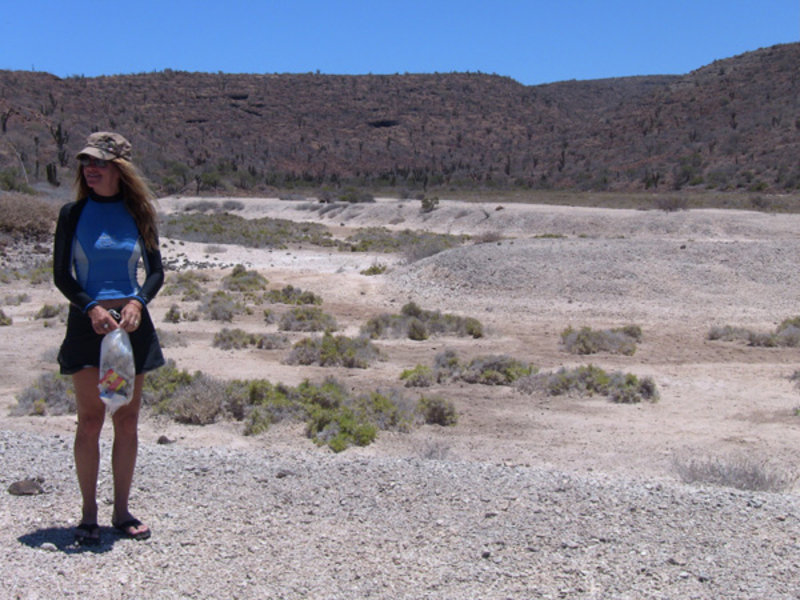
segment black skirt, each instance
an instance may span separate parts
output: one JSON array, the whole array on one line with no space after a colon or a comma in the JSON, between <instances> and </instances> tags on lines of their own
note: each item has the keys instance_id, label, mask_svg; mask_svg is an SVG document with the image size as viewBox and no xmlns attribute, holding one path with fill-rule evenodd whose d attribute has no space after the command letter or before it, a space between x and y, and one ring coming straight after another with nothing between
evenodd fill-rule
<instances>
[{"instance_id":1,"label":"black skirt","mask_svg":"<svg viewBox=\"0 0 800 600\"><path fill-rule=\"evenodd\" d=\"M90 317L71 304L67 320L66 334L59 351L58 358L61 374L73 374L87 367L99 367L101 341L104 336L96 333L92 327ZM161 367L165 362L157 335L148 311L145 307L141 314L141 325L133 332L129 334L133 350L136 375Z\"/></svg>"}]
</instances>

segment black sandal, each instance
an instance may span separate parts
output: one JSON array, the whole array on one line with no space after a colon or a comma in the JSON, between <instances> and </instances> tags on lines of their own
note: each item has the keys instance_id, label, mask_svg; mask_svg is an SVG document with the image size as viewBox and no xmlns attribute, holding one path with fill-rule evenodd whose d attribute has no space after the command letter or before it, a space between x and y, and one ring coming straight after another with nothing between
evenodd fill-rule
<instances>
[{"instance_id":1,"label":"black sandal","mask_svg":"<svg viewBox=\"0 0 800 600\"><path fill-rule=\"evenodd\" d=\"M148 539L151 535L151 531L149 528L144 531L132 533L128 530L132 528L137 528L143 525L141 521L135 518L132 518L118 524L113 524L114 528L118 530L122 535L130 539L138 540L139 541Z\"/></svg>"},{"instance_id":2,"label":"black sandal","mask_svg":"<svg viewBox=\"0 0 800 600\"><path fill-rule=\"evenodd\" d=\"M91 524L87 523L82 523L76 526L74 535L75 543L79 546L95 546L99 545L101 541L100 534L100 527L95 523Z\"/></svg>"}]
</instances>

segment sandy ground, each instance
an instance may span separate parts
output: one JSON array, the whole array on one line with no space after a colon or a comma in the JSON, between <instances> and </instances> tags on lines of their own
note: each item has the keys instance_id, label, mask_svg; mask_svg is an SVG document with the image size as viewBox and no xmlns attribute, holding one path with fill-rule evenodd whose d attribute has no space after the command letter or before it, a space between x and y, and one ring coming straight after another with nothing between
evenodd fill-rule
<instances>
[{"instance_id":1,"label":"sandy ground","mask_svg":"<svg viewBox=\"0 0 800 600\"><path fill-rule=\"evenodd\" d=\"M461 419L454 428L426 426L407 434L383 433L371 446L347 450L355 456L406 457L436 450L458 460L551 467L571 471L591 471L636 478L677 478L673 463L676 457L745 454L791 469L800 459L800 393L790 378L800 364L800 349L755 347L706 339L712 325L732 325L769 332L783 319L797 315L796 257L800 254L800 216L696 209L677 213L443 201L436 212L421 214L418 202L381 199L374 204L353 205L321 214L302 202L244 198L238 214L323 222L341 236L357 227L380 226L503 238L485 244L472 243L408 265L403 256L342 253L311 248L268 250L162 240L165 260L174 265L208 265L212 288L235 263L259 270L276 289L289 284L322 296L324 310L335 316L345 334L353 335L369 317L397 311L411 299L424 308L479 318L488 334L482 339L435 338L422 342L400 340L379 342L387 358L368 370L337 370L283 365L287 350L224 351L211 346L213 335L225 325L263 333L274 330L257 314L237 318L232 325L206 321L167 323L162 317L177 298L161 295L150 306L159 329L182 337L189 345L165 347L165 354L182 368L224 378L265 378L294 385L305 379L318 380L332 374L356 388L399 387L399 372L418 364L431 364L436 354L450 347L466 358L483 354L506 354L548 370L588 363L654 378L661 395L656 404L616 405L602 398L573 398L527 395L508 387L452 384L427 389L454 401ZM0 410L4 428L70 436L75 417L7 417L16 395L41 373L54 371L55 352L63 334L62 322L34 318L43 304L63 301L52 284L2 283L2 299L25 292L27 302L2 306L14 325L0 329ZM319 452L296 425L281 425L258 437L243 437L239 423L221 423L204 427L181 426L146 414L140 427L143 443L152 443L163 434L189 447L300 447ZM560 348L560 333L568 326L601 328L635 323L643 328L643 339L633 357L603 354L583 358ZM158 203L161 212L180 211L193 198L164 198ZM390 267L384 275L366 277L359 272L377 262Z\"/></svg>"}]
</instances>

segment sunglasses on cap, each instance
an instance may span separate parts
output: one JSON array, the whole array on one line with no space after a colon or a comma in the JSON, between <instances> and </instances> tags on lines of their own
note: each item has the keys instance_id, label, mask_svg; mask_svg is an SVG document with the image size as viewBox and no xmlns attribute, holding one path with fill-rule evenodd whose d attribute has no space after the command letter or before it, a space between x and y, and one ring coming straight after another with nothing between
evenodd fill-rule
<instances>
[{"instance_id":1,"label":"sunglasses on cap","mask_svg":"<svg viewBox=\"0 0 800 600\"><path fill-rule=\"evenodd\" d=\"M78 159L81 166L86 167L106 168L109 165L110 161L87 156L83 156Z\"/></svg>"}]
</instances>

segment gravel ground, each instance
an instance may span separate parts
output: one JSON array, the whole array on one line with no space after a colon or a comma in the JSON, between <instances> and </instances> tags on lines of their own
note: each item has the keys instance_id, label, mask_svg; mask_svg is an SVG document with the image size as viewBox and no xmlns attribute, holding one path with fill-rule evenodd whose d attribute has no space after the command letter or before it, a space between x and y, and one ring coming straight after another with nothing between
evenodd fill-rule
<instances>
[{"instance_id":1,"label":"gravel ground","mask_svg":"<svg viewBox=\"0 0 800 600\"><path fill-rule=\"evenodd\" d=\"M800 598L800 526L797 496L681 486L668 481L630 481L533 468L438 460L364 458L331 454L243 449L186 448L179 445L142 445L131 503L153 528L153 538L142 543L123 539L104 526L102 545L92 550L72 547L72 516L78 501L71 461L71 439L23 432L0 432L3 487L25 477L41 476L46 494L28 496L2 494L3 580L8 598L665 598ZM106 443L100 490L110 494Z\"/></svg>"},{"instance_id":2,"label":"gravel ground","mask_svg":"<svg viewBox=\"0 0 800 600\"><path fill-rule=\"evenodd\" d=\"M640 322L648 337L634 358L605 357L603 362L654 375L663 389L661 403L645 407L565 406L487 391L459 391L464 415L457 432L437 437L453 447L455 459L435 460L403 440L384 439L373 448L333 455L295 433L297 442L281 443L281 431L259 439L226 436L186 426L171 445L155 444L160 426L145 418L131 507L154 531L144 543L121 539L110 526L109 431L104 432L100 483L102 546L92 549L73 547L72 534L80 502L72 458L70 419L10 421L0 428L0 482L5 490L17 480L40 477L46 494L23 496L0 492L3 598L259 598L431 598L800 599L800 502L796 493L760 493L684 484L653 466L675 449L737 450L782 457L784 467L797 464L796 393L787 378L799 360L796 349L755 349L704 341L710 325L739 324L767 331L780 319L796 314L799 216L712 211L654 212L524 206L470 206L447 202L431 215L421 215L416 204L389 201L314 217L341 227L381 225L474 234L502 232L507 239L458 248L410 265L395 262L388 278L347 278L377 258L313 252L263 252L232 248L207 258L201 244L169 246L175 261L241 262L314 289L325 289L326 302L338 303L360 322L378 307L413 299L433 308L477 314L497 331L495 344L529 346L532 358L557 363L564 359L551 338L567 324ZM16 337L0 338L5 404L30 378L30 348L46 348L58 336L31 317L49 291L14 310ZM210 371L274 367L288 377L287 366L216 352L206 344L186 351L186 365ZM251 216L312 217L292 203L245 199L245 212ZM166 200L165 208L178 210L185 199ZM596 463L626 468L607 470L590 466Z\"/></svg>"}]
</instances>

